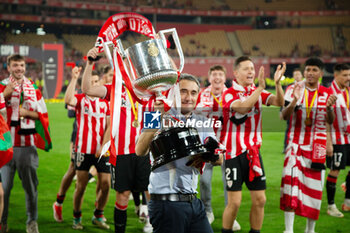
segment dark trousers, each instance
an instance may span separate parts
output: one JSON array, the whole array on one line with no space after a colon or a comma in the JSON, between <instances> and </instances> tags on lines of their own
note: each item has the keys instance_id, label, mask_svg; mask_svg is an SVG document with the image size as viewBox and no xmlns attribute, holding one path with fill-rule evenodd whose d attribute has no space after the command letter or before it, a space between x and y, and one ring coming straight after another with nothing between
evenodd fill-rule
<instances>
[{"instance_id":1,"label":"dark trousers","mask_svg":"<svg viewBox=\"0 0 350 233\"><path fill-rule=\"evenodd\" d=\"M25 192L25 197L27 213L27 224L31 221L36 221L38 217L38 205L37 207L38 197L37 187L38 183L37 170L39 161L37 152L34 146L28 147L13 147L13 158L11 161L1 168L2 182L3 187L4 191L4 206L2 218L2 223L7 223L8 212L9 208L9 203L10 193L13 186L13 182L16 170L17 170L19 178L22 182L22 186ZM20 200L17 202L22 204Z\"/></svg>"},{"instance_id":2,"label":"dark trousers","mask_svg":"<svg viewBox=\"0 0 350 233\"><path fill-rule=\"evenodd\" d=\"M151 223L153 227L153 232L156 233L213 233L213 231L208 221L205 210L204 206L201 200L196 198L191 202L169 201L159 201L151 200L148 205L149 214Z\"/></svg>"}]
</instances>

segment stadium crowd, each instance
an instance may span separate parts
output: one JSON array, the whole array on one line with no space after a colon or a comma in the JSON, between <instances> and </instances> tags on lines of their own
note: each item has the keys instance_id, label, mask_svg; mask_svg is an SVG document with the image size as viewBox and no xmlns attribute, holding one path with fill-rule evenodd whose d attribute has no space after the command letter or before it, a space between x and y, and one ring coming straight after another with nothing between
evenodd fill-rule
<instances>
[{"instance_id":1,"label":"stadium crowd","mask_svg":"<svg viewBox=\"0 0 350 233\"><path fill-rule=\"evenodd\" d=\"M212 66L208 73L209 86L201 91L198 79L188 74L181 74L179 84L181 104L180 112L165 106L164 102L152 99L145 105L139 104L126 86L121 86L122 98L119 112L109 101L113 99L112 91L116 84L111 84L115 74L111 67L105 66L100 74L93 70L94 61L98 55L97 49L93 48L88 53L83 75L81 67L75 66L71 71L71 80L65 92L65 103L74 109L76 119L72 139L71 170L66 174L53 207L56 222L63 222L62 209L66 191L76 173L77 179L74 195L73 229L83 229L81 207L84 190L90 178L89 171L93 165L97 170L96 200L92 223L103 229L110 229L103 212L110 185L116 190L116 200L114 210L114 232L125 232L127 228L127 208L131 192L144 192L142 209L136 195L140 219L145 223L143 232L196 232L212 232L210 225L214 219L211 203L211 170L213 165L222 165L226 207L223 214L222 232L227 233L242 229L236 219L240 207L242 183L246 184L251 193L252 201L250 224L250 233L260 232L264 217L266 179L262 160L259 151L262 142L261 119L261 104L281 106L283 118L289 121L281 190L281 208L285 213L285 233L293 232L294 214L307 217L305 232L313 233L320 210L327 152L327 166L332 170L327 178L328 214L334 217L344 217L334 203L335 185L339 171L349 165L350 116L349 99L350 65L344 64L334 65L334 80L330 88L320 86L318 79L322 77L324 65L320 58L312 57L306 60L303 74L306 79L295 83L284 94L280 81L286 69L286 64L278 66L274 74L276 96L265 90L264 68L260 67L258 75L258 86L254 86L255 68L251 59L246 56L237 57L233 70L235 78L230 88L225 87L226 69L220 65ZM13 148L13 158L1 169L4 204L1 225L2 233L7 231L8 202L14 173L18 170L27 198L27 232L39 232L37 221L37 174L36 147L40 148L38 132L32 128L35 120L43 121L46 117L44 103L39 90L33 82L26 78L25 59L15 53L7 58L7 69L10 76L1 83L1 111L11 132ZM156 111L165 117L170 115L185 122L191 119L198 121L209 118L221 124L210 129L198 129L201 141L210 152L210 157L186 157L176 160L171 169L164 163L151 169L150 160L154 164L156 158L149 154L149 147L155 135L163 133L155 129L144 129L143 112ZM346 192L342 210L350 212L350 172L345 183ZM118 112L117 134L111 138L110 111ZM29 155L33 157L27 172L21 165ZM197 176L204 171L200 180L201 196L197 197ZM82 75L80 95L75 92ZM208 142L208 137L215 142L213 149ZM105 146L110 139L113 146ZM45 140L50 141L50 136L46 134ZM32 89L36 95L31 97ZM65 182L68 173L70 178ZM164 208L168 211L165 217Z\"/></svg>"}]
</instances>

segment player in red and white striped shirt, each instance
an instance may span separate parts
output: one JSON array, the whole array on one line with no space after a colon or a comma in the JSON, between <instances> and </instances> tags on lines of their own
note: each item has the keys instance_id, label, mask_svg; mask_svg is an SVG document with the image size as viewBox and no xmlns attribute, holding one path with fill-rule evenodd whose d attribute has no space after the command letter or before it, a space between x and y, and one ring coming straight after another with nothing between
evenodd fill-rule
<instances>
[{"instance_id":1,"label":"player in red and white striped shirt","mask_svg":"<svg viewBox=\"0 0 350 233\"><path fill-rule=\"evenodd\" d=\"M198 113L204 115L208 118L213 118L215 121L220 120L222 121L222 104L223 100L222 99L222 95L227 89L225 85L226 77L226 70L223 66L219 65L215 65L210 68L208 78L210 85L201 91L198 98L197 103L196 109ZM215 128L214 126L214 131L218 139L220 138L220 133L222 128Z\"/></svg>"},{"instance_id":2,"label":"player in red and white striped shirt","mask_svg":"<svg viewBox=\"0 0 350 233\"><path fill-rule=\"evenodd\" d=\"M287 87L285 91L285 96L290 96L292 93L294 89L295 83L299 82L303 80L303 77L302 72L300 68L295 68L293 71L293 78L295 81L295 82ZM287 124L285 133L284 144L283 153L285 153L288 141L289 135L289 118L286 122ZM281 110L282 112L282 107Z\"/></svg>"},{"instance_id":3,"label":"player in red and white striped shirt","mask_svg":"<svg viewBox=\"0 0 350 233\"><path fill-rule=\"evenodd\" d=\"M116 131L117 129L114 145L116 153L111 153L109 162L112 164L112 186L116 191L116 200L114 212L114 216L115 232L125 232L128 202L131 191L147 191L147 187L149 182L150 167L149 156L136 156L135 151L135 147L137 139L140 135L142 122L142 114L145 109L148 109L152 107L151 101L147 106L142 106L136 102L128 92L128 91L123 85L122 90L120 116L113 116L115 120L112 124L116 124ZM111 100L112 85L108 84L102 86L92 87L89 82L94 61L88 61L83 77L82 86L82 91L89 95ZM98 57L98 50L95 48L91 48L86 56L94 58Z\"/></svg>"},{"instance_id":4,"label":"player in red and white striped shirt","mask_svg":"<svg viewBox=\"0 0 350 233\"><path fill-rule=\"evenodd\" d=\"M75 189L73 202L74 210L73 229L82 229L81 220L81 210L82 200L89 178L89 170L92 165L94 165L98 173L99 192L97 197L96 207L92 221L101 228L106 229L110 229L103 218L103 211L108 199L110 184L110 165L106 156L99 159L99 152L103 141L107 140L109 136L109 131L106 130L110 124L109 111L109 105L108 101L87 95L83 94L78 94L74 95L76 83L79 76L73 76L65 95L65 100L66 104L75 107L77 124L77 134L75 144L75 160L74 160L77 178L76 189ZM91 86L99 86L99 75L93 75L91 79Z\"/></svg>"},{"instance_id":5,"label":"player in red and white striped shirt","mask_svg":"<svg viewBox=\"0 0 350 233\"><path fill-rule=\"evenodd\" d=\"M330 94L329 89L319 85L318 80L323 74L322 70L324 66L323 62L317 58L309 58L305 63L304 76L305 80L296 84L292 96L285 96L286 106L282 111L283 118L286 119L290 118L290 134L289 141L285 157L282 178L281 191L280 208L285 211L285 233L293 233L294 214L307 217L305 233L314 233L316 220L318 219L322 198L323 178L324 174L323 172L326 153L326 146L327 136L326 123L333 123L334 115L332 107L336 100L335 96Z\"/></svg>"},{"instance_id":6,"label":"player in red and white striped shirt","mask_svg":"<svg viewBox=\"0 0 350 233\"><path fill-rule=\"evenodd\" d=\"M243 182L245 182L251 194L252 202L250 223L251 225L251 232L259 232L262 226L264 213L266 183L261 158L259 154L259 149L262 143L261 122L261 118L262 104L281 106L283 105L283 90L280 83L280 80L285 70L285 63L277 68L274 76L276 87L276 96L264 90L265 86L264 68L260 67L258 78L260 86L256 87L253 82L255 77L255 69L252 61L249 57L243 56L236 59L234 70L234 74L236 78L233 82L233 86L226 91L223 96L224 114L224 130L227 133L221 135L221 141L226 147L225 161L226 173L226 186L228 193L228 204L225 209L223 215L223 227L222 232L232 232L232 226L237 214L241 201L241 191Z\"/></svg>"},{"instance_id":7,"label":"player in red and white striped shirt","mask_svg":"<svg viewBox=\"0 0 350 233\"><path fill-rule=\"evenodd\" d=\"M332 143L328 145L330 146L329 156L327 156L327 167L331 169L327 177L326 188L327 191L328 205L327 213L332 216L337 217L343 217L344 215L337 208L334 200L336 189L336 183L340 170L344 170L346 166L350 166L350 99L349 94L350 90L349 86L350 80L350 66L347 64L336 64L334 67L334 79L330 88L334 94L338 96L334 112L335 114L335 119L331 127L331 135ZM350 211L350 171L349 171L345 183L346 187L345 200L342 206L343 211Z\"/></svg>"},{"instance_id":8,"label":"player in red and white striped shirt","mask_svg":"<svg viewBox=\"0 0 350 233\"><path fill-rule=\"evenodd\" d=\"M77 132L77 136L75 144L76 150L77 153L92 154L96 153L100 147L107 124L107 119L109 116L109 105L108 101L97 98L92 98L83 94L76 94L75 97L77 101L75 108L78 129Z\"/></svg>"},{"instance_id":9,"label":"player in red and white striped shirt","mask_svg":"<svg viewBox=\"0 0 350 233\"><path fill-rule=\"evenodd\" d=\"M196 113L203 115L210 119L223 122L222 105L222 95L227 89L225 85L226 77L226 69L221 65L215 65L210 68L208 74L208 80L210 84L209 86L201 91L197 100ZM206 163L206 165L202 175L200 177L200 189L201 199L205 207L206 212L210 225L214 220L214 216L211 204L211 183L212 177L213 167L210 163ZM227 193L225 187L225 180L224 176L225 172L224 164L221 165L222 169L224 186L225 198L225 206L227 203ZM214 123L214 131L218 140L220 140L220 135L223 127L215 127ZM234 222L234 230L240 230L239 222Z\"/></svg>"}]
</instances>

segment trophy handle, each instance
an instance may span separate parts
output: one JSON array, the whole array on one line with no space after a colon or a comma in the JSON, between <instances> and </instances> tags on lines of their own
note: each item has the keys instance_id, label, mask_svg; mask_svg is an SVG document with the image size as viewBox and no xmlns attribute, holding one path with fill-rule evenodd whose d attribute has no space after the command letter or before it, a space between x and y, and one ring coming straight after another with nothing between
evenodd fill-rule
<instances>
[{"instance_id":1,"label":"trophy handle","mask_svg":"<svg viewBox=\"0 0 350 233\"><path fill-rule=\"evenodd\" d=\"M126 54L121 41L120 39L117 39L117 44L119 48L119 51L123 59L126 57Z\"/></svg>"},{"instance_id":2,"label":"trophy handle","mask_svg":"<svg viewBox=\"0 0 350 233\"><path fill-rule=\"evenodd\" d=\"M104 51L109 62L113 70L115 70L114 64L111 52L109 48L111 46L113 46L113 42L110 41L104 42L102 38L102 43ZM118 47L119 47L118 51L119 51L123 59L126 57L126 54L120 39L118 39L117 42Z\"/></svg>"},{"instance_id":3,"label":"trophy handle","mask_svg":"<svg viewBox=\"0 0 350 233\"><path fill-rule=\"evenodd\" d=\"M177 51L179 55L180 63L179 72L181 73L183 69L184 65L184 57L181 45L178 36L177 32L175 28L170 28L172 29L168 29L159 31L160 36L163 42L165 49L167 46L167 42L164 34L171 33L172 33L173 38L176 46Z\"/></svg>"},{"instance_id":4,"label":"trophy handle","mask_svg":"<svg viewBox=\"0 0 350 233\"><path fill-rule=\"evenodd\" d=\"M109 48L109 46L113 46L113 43L109 41L108 42L104 42L104 41L105 40L101 39L102 41L103 49L108 60L113 70L114 70L114 65L111 52Z\"/></svg>"}]
</instances>

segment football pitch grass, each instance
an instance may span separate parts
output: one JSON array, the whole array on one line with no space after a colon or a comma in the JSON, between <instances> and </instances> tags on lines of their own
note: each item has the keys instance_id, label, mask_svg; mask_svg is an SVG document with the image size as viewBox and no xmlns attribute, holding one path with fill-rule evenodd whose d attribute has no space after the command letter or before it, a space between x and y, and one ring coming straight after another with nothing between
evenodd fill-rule
<instances>
[{"instance_id":1,"label":"football pitch grass","mask_svg":"<svg viewBox=\"0 0 350 233\"><path fill-rule=\"evenodd\" d=\"M63 207L64 223L56 223L53 218L52 207L56 197L62 177L66 171L70 162L69 153L69 144L72 128L73 119L68 119L66 110L63 103L47 103L53 145L53 149L49 152L39 151L39 160L38 177L39 181L38 192L38 224L40 233L66 233L78 231L72 229L72 217L73 213L72 200L75 182L73 182L67 194ZM284 214L279 208L280 187L283 159L282 151L285 126L285 122L279 119L279 109L274 107L264 108L263 115L263 145L261 151L266 172L267 188L266 193L267 199L265 210L264 223L261 232L271 233L284 232ZM16 233L25 232L26 213L24 192L17 174L10 198L8 225L11 232ZM344 213L344 218L336 218L326 215L327 202L325 188L324 192L320 217L316 225L316 233L350 232L350 213ZM214 232L221 232L222 216L224 208L224 200L222 180L220 167L215 167L212 182L213 189L212 194L212 203L215 219L212 225ZM105 232L106 230L99 229L90 222L94 209L96 183L89 183L86 190L82 210L84 232ZM237 218L242 228L241 232L249 232L249 213L251 204L249 192L244 185L242 202ZM127 232L142 232L143 224L139 223L135 213L133 201L130 201L128 211ZM115 198L115 191L111 189L108 203L105 209L105 216L111 227L110 232L114 231L113 220L113 213ZM344 199L344 193L339 186L344 182L347 171L342 171L338 179L336 197L336 203L339 209ZM304 232L306 219L296 215L294 226L294 233Z\"/></svg>"}]
</instances>

